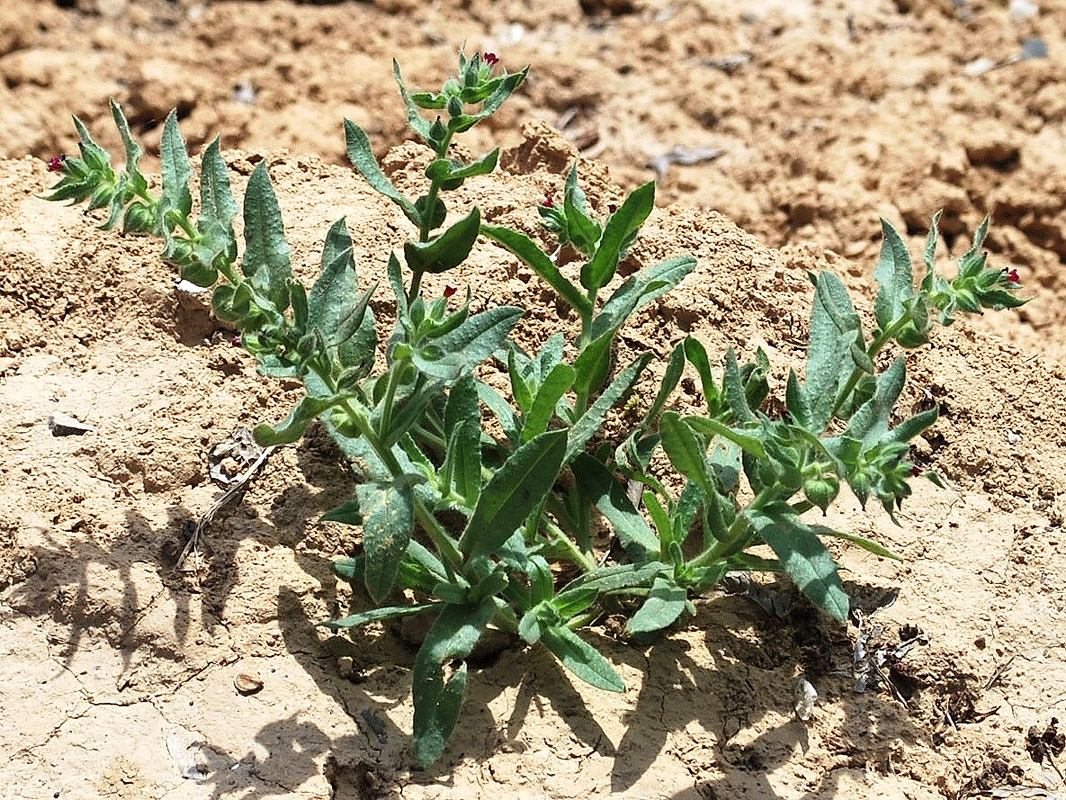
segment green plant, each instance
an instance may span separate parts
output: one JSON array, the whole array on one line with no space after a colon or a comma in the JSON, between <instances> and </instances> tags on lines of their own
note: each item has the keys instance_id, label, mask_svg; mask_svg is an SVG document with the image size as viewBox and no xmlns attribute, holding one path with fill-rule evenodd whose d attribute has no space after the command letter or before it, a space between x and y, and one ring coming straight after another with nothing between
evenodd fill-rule
<instances>
[{"instance_id":1,"label":"green plant","mask_svg":"<svg viewBox=\"0 0 1066 800\"><path fill-rule=\"evenodd\" d=\"M936 420L935 408L892 424L907 372L902 357L885 364L885 348L925 344L936 321L950 325L956 312L1017 306L1017 274L986 268L984 222L950 282L933 271L938 217L933 217L921 283L915 284L910 256L897 232L885 222L874 329L868 338L842 283L829 273L812 274L814 298L804 379L791 370L784 392L785 415L770 417L766 354L742 365L731 349L717 379L704 346L692 336L678 343L668 357L664 377L633 430L610 440L602 434L605 420L643 376L652 352L615 366L613 340L632 313L676 286L696 265L687 255L637 270L602 299L654 204L654 183L641 186L602 219L593 215L572 168L559 206L549 200L539 208L545 228L581 262L575 284L530 236L482 222L476 207L448 226L447 192L496 167L497 149L468 164L450 157L450 142L496 110L526 76L501 69L493 55L460 55L458 73L437 92L409 92L394 68L412 129L433 152L424 195L409 200L382 173L361 128L344 121L349 158L370 185L401 208L414 230L401 255L389 254L384 272L396 301L395 331L383 345L370 303L379 283L361 288L344 220L334 223L323 246L321 275L309 291L293 278L280 210L265 166L255 168L244 195L244 249L240 260L232 223L237 211L217 138L202 154L199 216L193 214L190 163L173 113L162 132L162 190L155 195L137 166L141 153L117 104L111 108L126 150L126 169L118 173L78 120L82 157L53 162L62 177L48 197L110 210L103 227L160 236L164 258L195 284L213 286L213 312L238 327L262 374L302 380L307 393L283 422L254 431L262 445L295 442L315 418L323 422L362 477L351 500L324 517L362 528L362 553L335 564L336 575L366 589L375 606L323 624L337 630L416 613L435 616L413 672L415 754L422 764L439 758L457 721L467 678L465 660L489 624L548 649L576 676L604 690L624 690L611 663L575 632L599 618L605 602L628 615L627 633L643 638L671 626L731 569L787 573L807 596L836 619L846 619L849 604L824 537L842 538L887 558L897 556L874 542L811 522L804 514L831 505L845 482L863 503L874 496L891 515L910 491L909 443ZM453 309L448 296L431 298L421 290L422 275L455 269L465 261L480 234L512 251L577 311L581 326L573 343L558 331L528 354L509 339L523 309L506 306L470 314L470 297ZM680 414L668 406L687 364L699 379L707 407L702 414ZM507 371L512 391L507 398L478 379L478 366L491 359ZM613 540L606 546L593 538L593 511L607 521ZM374 369L378 347L385 351L385 368ZM661 450L669 469L651 466Z\"/></svg>"}]
</instances>

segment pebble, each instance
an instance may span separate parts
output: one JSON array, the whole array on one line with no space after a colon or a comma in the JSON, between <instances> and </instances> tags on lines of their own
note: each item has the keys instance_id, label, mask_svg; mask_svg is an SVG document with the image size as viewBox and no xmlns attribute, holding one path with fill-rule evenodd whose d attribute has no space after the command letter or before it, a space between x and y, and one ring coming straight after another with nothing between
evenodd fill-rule
<instances>
[{"instance_id":1,"label":"pebble","mask_svg":"<svg viewBox=\"0 0 1066 800\"><path fill-rule=\"evenodd\" d=\"M258 674L241 672L236 675L233 682L236 690L239 694L246 696L257 693L263 689L264 683L262 679Z\"/></svg>"},{"instance_id":2,"label":"pebble","mask_svg":"<svg viewBox=\"0 0 1066 800\"><path fill-rule=\"evenodd\" d=\"M47 423L50 430L53 436L83 435L95 431L92 427L82 422L71 416L63 414L57 414L49 416Z\"/></svg>"}]
</instances>

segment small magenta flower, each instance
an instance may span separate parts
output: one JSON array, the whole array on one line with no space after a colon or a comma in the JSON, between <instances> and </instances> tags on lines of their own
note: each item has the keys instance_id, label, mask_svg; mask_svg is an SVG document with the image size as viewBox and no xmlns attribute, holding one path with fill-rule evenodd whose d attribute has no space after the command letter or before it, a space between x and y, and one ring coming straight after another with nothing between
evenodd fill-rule
<instances>
[{"instance_id":1,"label":"small magenta flower","mask_svg":"<svg viewBox=\"0 0 1066 800\"><path fill-rule=\"evenodd\" d=\"M499 58L496 53L488 52L483 53L483 60L487 65L491 66L495 66L499 62Z\"/></svg>"},{"instance_id":2,"label":"small magenta flower","mask_svg":"<svg viewBox=\"0 0 1066 800\"><path fill-rule=\"evenodd\" d=\"M457 287L449 285L446 285L442 295L446 298L450 298L457 292Z\"/></svg>"},{"instance_id":3,"label":"small magenta flower","mask_svg":"<svg viewBox=\"0 0 1066 800\"><path fill-rule=\"evenodd\" d=\"M58 155L50 158L48 168L50 172L58 173L63 171L64 167L64 163L66 159L66 155Z\"/></svg>"},{"instance_id":4,"label":"small magenta flower","mask_svg":"<svg viewBox=\"0 0 1066 800\"><path fill-rule=\"evenodd\" d=\"M920 476L922 471L918 465L912 465L911 469L911 473L914 478Z\"/></svg>"},{"instance_id":5,"label":"small magenta flower","mask_svg":"<svg viewBox=\"0 0 1066 800\"><path fill-rule=\"evenodd\" d=\"M543 200L541 204L543 207L550 208L555 208L555 202L551 193L546 193Z\"/></svg>"},{"instance_id":6,"label":"small magenta flower","mask_svg":"<svg viewBox=\"0 0 1066 800\"><path fill-rule=\"evenodd\" d=\"M1008 272L1007 277L1008 281L1016 284L1020 284L1020 278L1019 273L1017 268L1013 268Z\"/></svg>"}]
</instances>

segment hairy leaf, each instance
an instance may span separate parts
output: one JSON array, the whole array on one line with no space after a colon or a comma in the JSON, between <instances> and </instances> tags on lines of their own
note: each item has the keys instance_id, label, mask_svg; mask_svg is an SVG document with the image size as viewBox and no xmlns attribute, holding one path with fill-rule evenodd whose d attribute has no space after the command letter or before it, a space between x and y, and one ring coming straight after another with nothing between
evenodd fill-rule
<instances>
[{"instance_id":1,"label":"hairy leaf","mask_svg":"<svg viewBox=\"0 0 1066 800\"><path fill-rule=\"evenodd\" d=\"M604 656L564 625L544 627L541 632L541 641L559 660L565 667L578 677L593 686L607 691L624 692L625 688L623 681Z\"/></svg>"},{"instance_id":2,"label":"hairy leaf","mask_svg":"<svg viewBox=\"0 0 1066 800\"><path fill-rule=\"evenodd\" d=\"M261 162L252 173L245 193L244 210L246 247L242 264L242 270L254 287L271 299L280 314L288 305L288 282L292 277L290 257L291 251L285 239L281 211L265 163Z\"/></svg>"},{"instance_id":3,"label":"hairy leaf","mask_svg":"<svg viewBox=\"0 0 1066 800\"><path fill-rule=\"evenodd\" d=\"M659 577L655 581L646 601L626 625L626 632L630 635L647 634L662 630L675 622L687 608L688 602L686 590L667 578Z\"/></svg>"},{"instance_id":4,"label":"hairy leaf","mask_svg":"<svg viewBox=\"0 0 1066 800\"><path fill-rule=\"evenodd\" d=\"M400 479L389 483L364 483L356 486L356 493L363 518L363 545L365 553L365 577L367 590L375 602L381 602L393 586L401 560L407 550L414 524L413 495L410 482Z\"/></svg>"},{"instance_id":5,"label":"hairy leaf","mask_svg":"<svg viewBox=\"0 0 1066 800\"><path fill-rule=\"evenodd\" d=\"M793 516L780 517L776 520L759 515L753 520L760 535L778 556L784 569L807 596L836 619L844 621L848 618L849 602L837 572L837 566L831 556L812 529Z\"/></svg>"},{"instance_id":6,"label":"hairy leaf","mask_svg":"<svg viewBox=\"0 0 1066 800\"><path fill-rule=\"evenodd\" d=\"M587 500L597 508L611 524L621 544L634 561L642 562L655 557L659 549L659 540L642 515L636 510L625 491L602 462L584 453L580 453L570 462L577 488Z\"/></svg>"}]
</instances>

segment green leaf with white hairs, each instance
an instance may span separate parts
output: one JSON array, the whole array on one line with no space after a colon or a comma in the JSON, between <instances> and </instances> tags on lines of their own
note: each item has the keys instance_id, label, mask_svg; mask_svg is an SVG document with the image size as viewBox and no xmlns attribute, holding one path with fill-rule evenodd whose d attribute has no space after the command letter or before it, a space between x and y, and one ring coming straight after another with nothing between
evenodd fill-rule
<instances>
[{"instance_id":1,"label":"green leaf with white hairs","mask_svg":"<svg viewBox=\"0 0 1066 800\"><path fill-rule=\"evenodd\" d=\"M826 428L833 414L835 401L839 390L853 369L852 344L862 347L861 323L852 305L846 289L837 277L826 271L814 276L815 296L812 306L807 361L802 405L796 404L797 411L805 406L809 415L803 427L820 434Z\"/></svg>"},{"instance_id":2,"label":"green leaf with white hairs","mask_svg":"<svg viewBox=\"0 0 1066 800\"><path fill-rule=\"evenodd\" d=\"M530 408L523 421L522 440L527 441L546 430L555 412L558 402L574 383L576 374L574 368L566 364L558 364L545 376L537 391Z\"/></svg>"},{"instance_id":3,"label":"green leaf with white hairs","mask_svg":"<svg viewBox=\"0 0 1066 800\"><path fill-rule=\"evenodd\" d=\"M468 507L474 507L480 495L482 462L481 453L481 434L480 419L468 419L452 428L449 437L444 462L440 471L445 487L453 491L460 496Z\"/></svg>"},{"instance_id":4,"label":"green leaf with white hairs","mask_svg":"<svg viewBox=\"0 0 1066 800\"><path fill-rule=\"evenodd\" d=\"M125 173L134 191L144 191L147 187L147 183L139 169L139 161L144 151L132 135L128 121L119 105L112 99L110 103L110 110L124 147L126 160Z\"/></svg>"},{"instance_id":5,"label":"green leaf with white hairs","mask_svg":"<svg viewBox=\"0 0 1066 800\"><path fill-rule=\"evenodd\" d=\"M476 605L445 605L431 628L416 658L413 674L414 734L415 755L421 765L429 765L440 757L454 729L463 700L467 676L467 667L465 660L446 680L443 671L444 665L467 658L474 649L486 626L496 612L496 606L492 597L486 597Z\"/></svg>"},{"instance_id":6,"label":"green leaf with white hairs","mask_svg":"<svg viewBox=\"0 0 1066 800\"><path fill-rule=\"evenodd\" d=\"M607 222L595 253L581 269L581 284L588 290L598 290L608 283L614 274L622 252L635 235L654 207L655 184L652 180L632 192Z\"/></svg>"},{"instance_id":7,"label":"green leaf with white hairs","mask_svg":"<svg viewBox=\"0 0 1066 800\"><path fill-rule=\"evenodd\" d=\"M836 564L813 530L795 516L784 516L774 519L759 514L754 517L753 522L759 534L778 556L784 569L802 592L821 608L840 621L846 621L849 609L849 601L838 574Z\"/></svg>"},{"instance_id":8,"label":"green leaf with white hairs","mask_svg":"<svg viewBox=\"0 0 1066 800\"><path fill-rule=\"evenodd\" d=\"M469 214L433 238L425 242L408 241L404 245L404 254L408 267L413 270L432 273L441 273L459 266L467 259L480 231L480 211L475 206Z\"/></svg>"},{"instance_id":9,"label":"green leaf with white hairs","mask_svg":"<svg viewBox=\"0 0 1066 800\"><path fill-rule=\"evenodd\" d=\"M291 443L300 439L312 421L323 412L337 404L337 399L332 397L323 398L305 395L284 420L276 426L261 424L257 425L254 430L255 440L262 446L271 446Z\"/></svg>"},{"instance_id":10,"label":"green leaf with white hairs","mask_svg":"<svg viewBox=\"0 0 1066 800\"><path fill-rule=\"evenodd\" d=\"M363 545L365 553L365 581L368 592L375 602L383 600L394 584L400 564L407 549L414 526L414 498L410 479L402 477L387 483L363 483L356 486L356 494L363 517Z\"/></svg>"},{"instance_id":11,"label":"green leaf with white hairs","mask_svg":"<svg viewBox=\"0 0 1066 800\"><path fill-rule=\"evenodd\" d=\"M190 215L192 208L192 197L189 185L192 175L192 170L185 143L178 126L176 112L172 110L165 121L160 147L163 197L169 206L185 216Z\"/></svg>"},{"instance_id":12,"label":"green leaf with white hairs","mask_svg":"<svg viewBox=\"0 0 1066 800\"><path fill-rule=\"evenodd\" d=\"M308 298L309 326L321 332L327 343L338 348L338 355L344 366L355 366L368 361L372 363L377 340L374 314L369 305L370 295L359 292L351 238L343 217L330 228L323 247L320 276L312 288Z\"/></svg>"},{"instance_id":13,"label":"green leaf with white hairs","mask_svg":"<svg viewBox=\"0 0 1066 800\"><path fill-rule=\"evenodd\" d=\"M500 306L470 317L452 331L439 338L425 342L413 352L412 359L418 369L426 374L448 381L454 381L471 370L502 347L509 333L522 315L522 309L508 306Z\"/></svg>"},{"instance_id":14,"label":"green leaf with white hairs","mask_svg":"<svg viewBox=\"0 0 1066 800\"><path fill-rule=\"evenodd\" d=\"M473 513L460 539L459 548L467 556L492 553L506 541L547 496L560 472L566 451L567 436L564 430L541 433L514 451L483 488Z\"/></svg>"},{"instance_id":15,"label":"green leaf with white hairs","mask_svg":"<svg viewBox=\"0 0 1066 800\"><path fill-rule=\"evenodd\" d=\"M541 631L540 642L570 671L582 680L599 689L616 692L625 692L625 687L623 681L605 657L565 625L544 626Z\"/></svg>"},{"instance_id":16,"label":"green leaf with white hairs","mask_svg":"<svg viewBox=\"0 0 1066 800\"><path fill-rule=\"evenodd\" d=\"M616 332L630 317L635 311L674 288L695 268L696 260L690 256L681 256L660 263L654 266L640 270L625 281L609 298L593 321L591 333L593 338L597 338L609 332Z\"/></svg>"},{"instance_id":17,"label":"green leaf with white hairs","mask_svg":"<svg viewBox=\"0 0 1066 800\"><path fill-rule=\"evenodd\" d=\"M662 416L659 427L663 448L674 468L701 487L707 493L714 493L714 488L707 471L705 446L680 416L675 411L667 411Z\"/></svg>"},{"instance_id":18,"label":"green leaf with white hairs","mask_svg":"<svg viewBox=\"0 0 1066 800\"><path fill-rule=\"evenodd\" d=\"M281 211L265 163L260 163L251 174L246 190L244 204L245 235L246 247L241 267L244 274L256 289L269 297L279 313L284 311L288 304L288 282L292 277L290 248L285 238Z\"/></svg>"},{"instance_id":19,"label":"green leaf with white hairs","mask_svg":"<svg viewBox=\"0 0 1066 800\"><path fill-rule=\"evenodd\" d=\"M337 630L358 627L374 622L419 614L433 609L439 606L439 602L419 605L382 607L372 609L345 617L320 623L321 627Z\"/></svg>"},{"instance_id":20,"label":"green leaf with white hairs","mask_svg":"<svg viewBox=\"0 0 1066 800\"><path fill-rule=\"evenodd\" d=\"M398 62L394 58L393 63L394 77L397 83L404 103L407 110L408 122L413 131L428 145L437 150L435 139L431 134L431 123L421 116L418 104L413 99L404 82Z\"/></svg>"},{"instance_id":21,"label":"green leaf with white hairs","mask_svg":"<svg viewBox=\"0 0 1066 800\"><path fill-rule=\"evenodd\" d=\"M689 604L685 588L677 585L674 581L664 577L657 577L648 597L641 607L628 622L626 626L626 633L630 635L645 635L662 630L673 624L685 611Z\"/></svg>"},{"instance_id":22,"label":"green leaf with white hairs","mask_svg":"<svg viewBox=\"0 0 1066 800\"><path fill-rule=\"evenodd\" d=\"M875 316L881 330L886 330L906 313L906 303L914 296L914 282L911 258L906 244L893 226L886 220L882 218L883 241L880 257L874 276L880 285L875 305Z\"/></svg>"},{"instance_id":23,"label":"green leaf with white hairs","mask_svg":"<svg viewBox=\"0 0 1066 800\"><path fill-rule=\"evenodd\" d=\"M877 378L877 388L874 396L861 406L850 419L846 435L861 441L868 446L880 441L887 435L894 407L905 383L906 377L905 360L901 357L895 360L889 368Z\"/></svg>"},{"instance_id":24,"label":"green leaf with white hairs","mask_svg":"<svg viewBox=\"0 0 1066 800\"><path fill-rule=\"evenodd\" d=\"M578 453L582 451L588 442L600 428L610 409L627 395L641 374L653 357L653 353L648 352L640 355L629 365L617 375L613 381L570 428L566 452L567 463Z\"/></svg>"},{"instance_id":25,"label":"green leaf with white hairs","mask_svg":"<svg viewBox=\"0 0 1066 800\"><path fill-rule=\"evenodd\" d=\"M213 266L217 257L224 254L228 263L234 262L237 255L236 239L233 228L233 221L237 214L238 208L232 193L227 167L221 155L220 141L217 136L204 151L201 161L200 188L200 212L198 228L204 238L196 253L201 262Z\"/></svg>"},{"instance_id":26,"label":"green leaf with white hairs","mask_svg":"<svg viewBox=\"0 0 1066 800\"><path fill-rule=\"evenodd\" d=\"M580 453L569 463L574 476L576 487L588 503L595 506L611 525L619 542L634 561L643 562L658 555L660 541L643 516L636 509L622 486L601 461L585 453Z\"/></svg>"},{"instance_id":27,"label":"green leaf with white hairs","mask_svg":"<svg viewBox=\"0 0 1066 800\"><path fill-rule=\"evenodd\" d=\"M398 205L406 216L416 225L421 225L421 217L411 202L401 195L381 169L373 152L365 132L355 123L345 118L344 123L347 155L353 166L361 174L371 187Z\"/></svg>"},{"instance_id":28,"label":"green leaf with white hairs","mask_svg":"<svg viewBox=\"0 0 1066 800\"><path fill-rule=\"evenodd\" d=\"M544 280L573 308L581 314L591 314L592 308L590 300L561 273L553 261L526 235L501 226L482 225L481 233L509 250L531 268Z\"/></svg>"}]
</instances>

